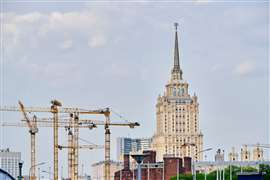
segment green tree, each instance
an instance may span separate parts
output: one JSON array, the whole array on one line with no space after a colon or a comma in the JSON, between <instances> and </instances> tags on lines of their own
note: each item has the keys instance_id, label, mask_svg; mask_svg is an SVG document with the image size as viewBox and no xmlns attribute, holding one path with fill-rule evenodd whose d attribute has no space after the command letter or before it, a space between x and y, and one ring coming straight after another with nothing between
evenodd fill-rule
<instances>
[{"instance_id":1,"label":"green tree","mask_svg":"<svg viewBox=\"0 0 270 180\"><path fill-rule=\"evenodd\" d=\"M266 164L260 164L259 166L259 170L261 173L265 173L264 178L264 180L269 180L270 178L270 165Z\"/></svg>"},{"instance_id":2,"label":"green tree","mask_svg":"<svg viewBox=\"0 0 270 180\"><path fill-rule=\"evenodd\" d=\"M241 172L241 168L237 166L231 166L232 176L232 180L237 180L237 173L239 173ZM207 179L208 180L216 180L216 171L212 171L206 175ZM186 175L182 174L179 174L179 180L192 180L192 175L190 174ZM242 167L242 172L257 172L257 169L253 167ZM230 175L230 167L226 167L224 173L225 179L229 179ZM196 180L204 180L205 178L205 174L203 173L199 173L197 174L196 175ZM267 170L270 171L270 166L262 166L262 170L267 171ZM173 176L175 177L171 177L171 180L177 180L177 176ZM223 176L223 174L220 175Z\"/></svg>"}]
</instances>

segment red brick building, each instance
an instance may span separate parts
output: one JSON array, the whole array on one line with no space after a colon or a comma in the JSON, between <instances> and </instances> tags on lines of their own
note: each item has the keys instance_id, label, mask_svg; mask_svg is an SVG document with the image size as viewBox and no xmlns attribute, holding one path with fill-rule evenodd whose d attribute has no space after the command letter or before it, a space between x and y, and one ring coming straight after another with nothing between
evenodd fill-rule
<instances>
[{"instance_id":1,"label":"red brick building","mask_svg":"<svg viewBox=\"0 0 270 180\"><path fill-rule=\"evenodd\" d=\"M183 161L182 158L176 157L165 157L163 158L163 162L156 162L156 152L154 151L144 151L143 153L148 155L144 160L141 166L142 168L142 180L154 180L170 180L171 177L177 175L177 173L184 173L186 174L191 173L191 158L189 157L184 157ZM137 180L137 169L130 169L130 156L128 155L124 155L124 167L122 170L115 172L115 175L114 180L134 180L132 179Z\"/></svg>"}]
</instances>

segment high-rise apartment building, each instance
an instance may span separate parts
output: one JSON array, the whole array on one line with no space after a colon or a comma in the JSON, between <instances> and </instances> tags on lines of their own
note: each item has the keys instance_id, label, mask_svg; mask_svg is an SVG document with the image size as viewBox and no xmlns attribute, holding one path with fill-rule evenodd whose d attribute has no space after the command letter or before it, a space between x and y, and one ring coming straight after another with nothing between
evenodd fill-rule
<instances>
[{"instance_id":1,"label":"high-rise apartment building","mask_svg":"<svg viewBox=\"0 0 270 180\"><path fill-rule=\"evenodd\" d=\"M152 139L150 138L134 138L136 139L124 137L120 137L118 138L117 139L117 156L118 160L122 161L123 160L123 156L124 154L128 154L131 152L136 152L145 150L149 150L151 147Z\"/></svg>"},{"instance_id":2,"label":"high-rise apartment building","mask_svg":"<svg viewBox=\"0 0 270 180\"><path fill-rule=\"evenodd\" d=\"M19 163L21 159L21 153L19 152L12 152L8 149L2 149L4 150L0 150L0 168L6 171L16 179L19 174Z\"/></svg>"},{"instance_id":3,"label":"high-rise apartment building","mask_svg":"<svg viewBox=\"0 0 270 180\"><path fill-rule=\"evenodd\" d=\"M165 91L164 95L158 97L156 107L156 130L155 134L153 138L153 142L152 147L157 153L157 160L162 161L164 155L168 156L181 157L187 156L192 157L198 160L203 160L203 154L198 152L202 151L203 143L203 135L200 131L199 126L199 108L198 97L194 94L192 97L189 93L189 85L183 78L183 72L180 66L179 50L178 45L178 41L177 22L175 25L176 29L175 36L174 59L174 64L171 73L171 77L169 81L165 87Z\"/></svg>"}]
</instances>

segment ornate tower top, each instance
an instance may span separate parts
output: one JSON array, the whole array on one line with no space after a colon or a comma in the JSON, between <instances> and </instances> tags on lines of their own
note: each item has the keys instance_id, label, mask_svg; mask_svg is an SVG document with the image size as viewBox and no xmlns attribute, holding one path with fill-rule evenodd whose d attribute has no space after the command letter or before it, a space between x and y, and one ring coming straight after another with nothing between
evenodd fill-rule
<instances>
[{"instance_id":1,"label":"ornate tower top","mask_svg":"<svg viewBox=\"0 0 270 180\"><path fill-rule=\"evenodd\" d=\"M182 71L180 67L179 56L178 38L178 23L174 23L175 29L175 39L174 56L174 64L171 74L171 79L174 80L182 80Z\"/></svg>"}]
</instances>

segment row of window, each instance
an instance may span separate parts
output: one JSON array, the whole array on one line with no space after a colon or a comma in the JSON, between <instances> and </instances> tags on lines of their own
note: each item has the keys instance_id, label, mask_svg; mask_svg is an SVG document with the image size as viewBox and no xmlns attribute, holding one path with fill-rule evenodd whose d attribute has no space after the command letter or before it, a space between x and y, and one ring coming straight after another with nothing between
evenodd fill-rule
<instances>
[{"instance_id":1,"label":"row of window","mask_svg":"<svg viewBox=\"0 0 270 180\"><path fill-rule=\"evenodd\" d=\"M184 152L187 152L188 155L191 156L191 150L189 147L187 151L183 149L179 148L179 146L175 146L171 147L168 148L167 144L165 147L165 153L168 154L176 154L177 156L181 156L181 153L185 154ZM198 151L198 150L195 146L195 153L194 153L195 155ZM176 147L177 149L174 148ZM182 150L183 152L181 152Z\"/></svg>"}]
</instances>

